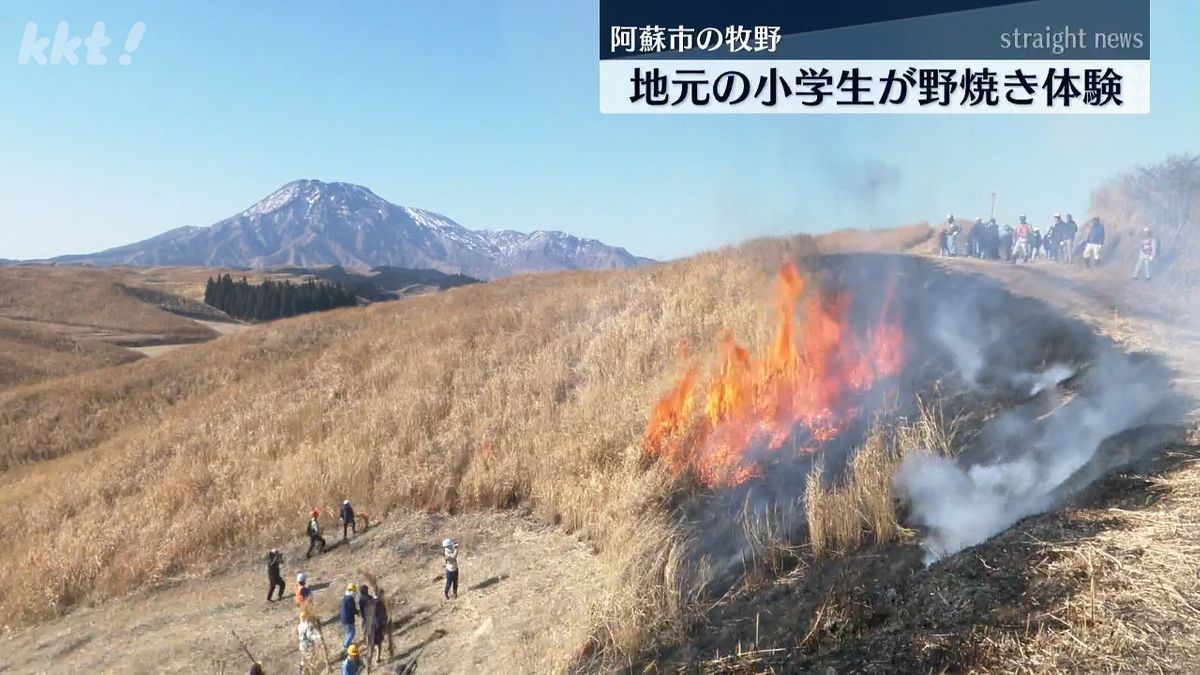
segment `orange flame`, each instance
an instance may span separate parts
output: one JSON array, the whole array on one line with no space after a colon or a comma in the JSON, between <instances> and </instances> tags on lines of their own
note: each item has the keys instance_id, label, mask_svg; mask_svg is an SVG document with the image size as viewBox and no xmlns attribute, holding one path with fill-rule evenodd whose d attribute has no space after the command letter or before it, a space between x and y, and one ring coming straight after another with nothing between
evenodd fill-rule
<instances>
[{"instance_id":1,"label":"orange flame","mask_svg":"<svg viewBox=\"0 0 1200 675\"><path fill-rule=\"evenodd\" d=\"M854 395L871 389L881 379L898 374L903 362L903 335L899 327L882 319L863 337L855 336L846 322L851 298L844 294L824 303L814 292L803 302L804 329L796 336L795 310L804 290L804 282L794 265L786 263L779 272L778 323L773 341L760 359L755 359L728 334L722 340L720 361L704 391L703 406L696 406L697 366L691 366L677 384L653 408L642 449L646 457L661 460L674 475L690 470L702 484L712 487L740 484L758 473L756 450L780 451L789 438L806 439L814 445L796 450L808 452L838 435L857 414L853 407Z\"/></svg>"}]
</instances>

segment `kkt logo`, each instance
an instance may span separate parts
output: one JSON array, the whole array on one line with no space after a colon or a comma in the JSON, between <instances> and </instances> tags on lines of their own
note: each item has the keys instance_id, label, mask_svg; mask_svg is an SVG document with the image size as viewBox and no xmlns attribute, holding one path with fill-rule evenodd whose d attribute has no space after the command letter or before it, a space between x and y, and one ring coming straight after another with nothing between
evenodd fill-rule
<instances>
[{"instance_id":1,"label":"kkt logo","mask_svg":"<svg viewBox=\"0 0 1200 675\"><path fill-rule=\"evenodd\" d=\"M46 36L39 36L37 24L31 21L26 24L18 55L18 64L23 65L33 62L39 65L57 65L64 61L71 66L80 63L78 52L84 46L84 63L93 66L103 66L109 62L104 50L113 42L105 33L104 22L95 22L90 35L85 38L71 36L68 22L58 22L53 40ZM132 61L132 54L138 47L145 32L145 24L139 20L131 28L124 42L124 52L116 60L121 66L128 66Z\"/></svg>"}]
</instances>

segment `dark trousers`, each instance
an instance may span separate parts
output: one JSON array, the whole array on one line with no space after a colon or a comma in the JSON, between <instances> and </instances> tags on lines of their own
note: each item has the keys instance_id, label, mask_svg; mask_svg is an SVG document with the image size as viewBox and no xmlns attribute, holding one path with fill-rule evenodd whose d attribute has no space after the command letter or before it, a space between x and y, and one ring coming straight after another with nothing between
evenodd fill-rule
<instances>
[{"instance_id":1,"label":"dark trousers","mask_svg":"<svg viewBox=\"0 0 1200 675\"><path fill-rule=\"evenodd\" d=\"M278 599L281 600L284 594L285 584L281 576L277 575L271 575L269 578L270 585L267 597L269 602L273 593L278 588Z\"/></svg>"},{"instance_id":2,"label":"dark trousers","mask_svg":"<svg viewBox=\"0 0 1200 675\"><path fill-rule=\"evenodd\" d=\"M351 520L349 521L343 521L343 539L347 539L347 529L351 532L356 534L356 526L355 521Z\"/></svg>"},{"instance_id":3,"label":"dark trousers","mask_svg":"<svg viewBox=\"0 0 1200 675\"><path fill-rule=\"evenodd\" d=\"M444 595L448 600L452 589L455 597L457 597L458 585L458 579L459 575L457 570L450 571L448 570L445 575L445 582Z\"/></svg>"},{"instance_id":4,"label":"dark trousers","mask_svg":"<svg viewBox=\"0 0 1200 675\"><path fill-rule=\"evenodd\" d=\"M311 557L313 550L319 546L320 551L322 554L325 550L326 542L320 535L310 535L310 544L306 553L306 558Z\"/></svg>"}]
</instances>

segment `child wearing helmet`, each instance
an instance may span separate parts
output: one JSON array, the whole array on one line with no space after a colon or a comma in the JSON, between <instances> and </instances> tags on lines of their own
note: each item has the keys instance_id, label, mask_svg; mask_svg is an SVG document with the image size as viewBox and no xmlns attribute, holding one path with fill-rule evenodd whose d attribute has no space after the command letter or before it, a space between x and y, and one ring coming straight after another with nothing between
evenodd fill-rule
<instances>
[{"instance_id":1,"label":"child wearing helmet","mask_svg":"<svg viewBox=\"0 0 1200 675\"><path fill-rule=\"evenodd\" d=\"M449 601L453 590L453 597L457 600L458 583L458 579L457 544L451 539L447 538L442 543L444 551L445 577L444 598Z\"/></svg>"},{"instance_id":2,"label":"child wearing helmet","mask_svg":"<svg viewBox=\"0 0 1200 675\"><path fill-rule=\"evenodd\" d=\"M322 532L319 520L319 509L313 509L311 513L311 517L306 529L306 532L309 538L309 546L306 554L306 558L310 558L314 550L318 548L321 553L324 553L326 544L325 540L321 535Z\"/></svg>"},{"instance_id":3,"label":"child wearing helmet","mask_svg":"<svg viewBox=\"0 0 1200 675\"><path fill-rule=\"evenodd\" d=\"M1032 252L1030 240L1033 234L1033 229L1028 223L1025 215L1020 215L1018 224L1014 229L1014 241L1011 262L1016 263L1018 259L1023 259L1024 262L1029 263Z\"/></svg>"},{"instance_id":4,"label":"child wearing helmet","mask_svg":"<svg viewBox=\"0 0 1200 675\"><path fill-rule=\"evenodd\" d=\"M307 578L305 573L301 572L297 576L296 580L297 586L295 593L295 604L302 609L304 608L311 595L311 590L307 587L306 582Z\"/></svg>"},{"instance_id":5,"label":"child wearing helmet","mask_svg":"<svg viewBox=\"0 0 1200 675\"><path fill-rule=\"evenodd\" d=\"M324 672L326 667L323 658L317 654L318 645L323 648L323 638L320 630L319 623L307 609L300 609L297 630L298 643L300 654L300 673L315 673Z\"/></svg>"},{"instance_id":6,"label":"child wearing helmet","mask_svg":"<svg viewBox=\"0 0 1200 675\"><path fill-rule=\"evenodd\" d=\"M352 646L356 635L356 630L357 604L355 595L357 591L357 585L353 583L348 584L340 606L339 619L345 633L345 639L343 645L344 650Z\"/></svg>"},{"instance_id":7,"label":"child wearing helmet","mask_svg":"<svg viewBox=\"0 0 1200 675\"><path fill-rule=\"evenodd\" d=\"M361 665L361 661L359 657L359 645L351 643L346 650L346 658L343 664L342 675L357 675L360 671Z\"/></svg>"},{"instance_id":8,"label":"child wearing helmet","mask_svg":"<svg viewBox=\"0 0 1200 675\"><path fill-rule=\"evenodd\" d=\"M347 530L352 533L357 534L355 522L355 512L348 498L342 504L340 512L340 517L343 528L343 540L347 540Z\"/></svg>"}]
</instances>

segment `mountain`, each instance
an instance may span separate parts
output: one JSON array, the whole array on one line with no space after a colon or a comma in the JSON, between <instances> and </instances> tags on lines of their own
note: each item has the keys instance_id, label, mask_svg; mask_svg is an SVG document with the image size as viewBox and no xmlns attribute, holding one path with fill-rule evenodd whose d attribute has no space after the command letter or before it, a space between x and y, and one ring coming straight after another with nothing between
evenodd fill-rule
<instances>
[{"instance_id":1,"label":"mountain","mask_svg":"<svg viewBox=\"0 0 1200 675\"><path fill-rule=\"evenodd\" d=\"M391 204L364 187L352 184L302 180L289 183L243 212L207 227L181 227L139 242L93 254L62 256L56 262L108 265L181 266L188 265L263 268L285 265L304 267L332 264L361 270L379 267L426 268L485 279L520 273L567 269L600 269L633 267L653 262L621 248L555 231L522 232L471 230L437 213Z\"/></svg>"}]
</instances>

